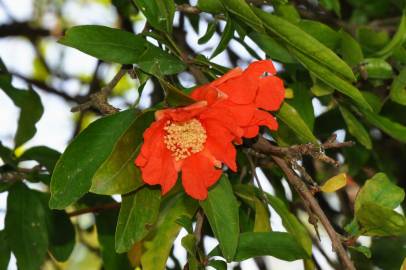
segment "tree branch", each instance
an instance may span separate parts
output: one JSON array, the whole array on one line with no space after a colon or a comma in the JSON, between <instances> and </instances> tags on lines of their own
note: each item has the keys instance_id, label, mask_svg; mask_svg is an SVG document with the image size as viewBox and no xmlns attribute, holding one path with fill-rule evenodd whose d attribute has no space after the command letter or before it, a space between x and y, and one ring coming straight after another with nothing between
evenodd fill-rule
<instances>
[{"instance_id":1,"label":"tree branch","mask_svg":"<svg viewBox=\"0 0 406 270\"><path fill-rule=\"evenodd\" d=\"M105 204L103 205L92 207L82 209L78 210L68 213L68 216L71 217L89 213L96 213L101 212L107 210L119 208L121 205L122 204L117 202L115 203Z\"/></svg>"}]
</instances>

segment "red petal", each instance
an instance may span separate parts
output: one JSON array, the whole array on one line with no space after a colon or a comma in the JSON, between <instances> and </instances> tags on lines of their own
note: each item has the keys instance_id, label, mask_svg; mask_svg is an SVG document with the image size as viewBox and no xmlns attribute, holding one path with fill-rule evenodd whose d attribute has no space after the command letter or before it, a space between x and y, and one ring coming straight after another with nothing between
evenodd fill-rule
<instances>
[{"instance_id":1,"label":"red petal","mask_svg":"<svg viewBox=\"0 0 406 270\"><path fill-rule=\"evenodd\" d=\"M241 105L233 103L228 101L225 101L218 104L216 104L216 107L222 108L227 110L232 114L233 118L233 122L240 126L244 126L249 124L254 116L256 109L256 108L255 104L251 104Z\"/></svg>"},{"instance_id":2,"label":"red petal","mask_svg":"<svg viewBox=\"0 0 406 270\"><path fill-rule=\"evenodd\" d=\"M216 86L221 84L233 78L240 76L243 72L241 68L239 67L237 67L227 72L227 73L213 81L211 84L214 86Z\"/></svg>"},{"instance_id":3,"label":"red petal","mask_svg":"<svg viewBox=\"0 0 406 270\"><path fill-rule=\"evenodd\" d=\"M258 109L255 113L254 119L252 122L253 125L266 126L271 130L277 130L278 128L278 124L274 116L269 113L265 111L259 110Z\"/></svg>"},{"instance_id":4,"label":"red petal","mask_svg":"<svg viewBox=\"0 0 406 270\"><path fill-rule=\"evenodd\" d=\"M276 70L271 60L259 60L261 61L256 61L251 63L244 72L244 75L252 76L253 77L258 78L262 76L265 72L267 72L273 75L276 74Z\"/></svg>"},{"instance_id":5,"label":"red petal","mask_svg":"<svg viewBox=\"0 0 406 270\"><path fill-rule=\"evenodd\" d=\"M222 171L216 169L211 161L201 152L200 152L185 159L182 168L182 183L186 193L190 196L194 198L199 200L203 200L207 198L207 189L216 182L220 178Z\"/></svg>"},{"instance_id":6,"label":"red petal","mask_svg":"<svg viewBox=\"0 0 406 270\"><path fill-rule=\"evenodd\" d=\"M254 125L254 126L245 127L244 130L244 137L247 138L253 138L257 136L259 132L259 127L258 125Z\"/></svg>"},{"instance_id":7,"label":"red petal","mask_svg":"<svg viewBox=\"0 0 406 270\"><path fill-rule=\"evenodd\" d=\"M222 84L217 86L219 89L227 95L229 100L235 103L240 104L248 104L254 102L258 86L259 86L259 79L249 76L243 75L229 80Z\"/></svg>"},{"instance_id":8,"label":"red petal","mask_svg":"<svg viewBox=\"0 0 406 270\"><path fill-rule=\"evenodd\" d=\"M279 109L279 108L282 103L285 96L285 89L283 83L281 79L275 76L268 76L261 79L259 89L256 98L255 102L257 106L266 110L274 111Z\"/></svg>"}]
</instances>

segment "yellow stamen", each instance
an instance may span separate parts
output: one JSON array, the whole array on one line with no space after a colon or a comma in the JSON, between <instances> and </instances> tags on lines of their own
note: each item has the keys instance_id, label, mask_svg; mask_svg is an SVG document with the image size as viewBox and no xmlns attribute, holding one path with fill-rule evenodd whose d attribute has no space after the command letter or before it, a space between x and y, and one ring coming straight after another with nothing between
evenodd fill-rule
<instances>
[{"instance_id":1,"label":"yellow stamen","mask_svg":"<svg viewBox=\"0 0 406 270\"><path fill-rule=\"evenodd\" d=\"M194 119L184 122L175 122L167 121L166 125L164 128L167 134L164 137L164 142L167 148L172 151L172 154L177 161L184 159L195 153L202 151L207 138L206 131L198 119Z\"/></svg>"}]
</instances>

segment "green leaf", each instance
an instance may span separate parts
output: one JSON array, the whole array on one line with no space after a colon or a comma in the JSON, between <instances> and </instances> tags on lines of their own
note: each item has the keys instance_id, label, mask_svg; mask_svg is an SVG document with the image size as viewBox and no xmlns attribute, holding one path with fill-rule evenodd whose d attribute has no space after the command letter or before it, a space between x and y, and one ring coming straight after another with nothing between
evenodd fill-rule
<instances>
[{"instance_id":1,"label":"green leaf","mask_svg":"<svg viewBox=\"0 0 406 270\"><path fill-rule=\"evenodd\" d=\"M171 33L172 31L173 20L175 11L176 10L174 0L134 0L134 2L139 9L140 9L147 19L147 22L153 27L163 32Z\"/></svg>"},{"instance_id":2,"label":"green leaf","mask_svg":"<svg viewBox=\"0 0 406 270\"><path fill-rule=\"evenodd\" d=\"M158 76L174 74L182 71L186 68L182 61L170 54L151 44L141 37L122 30L101 26L89 25L71 27L66 33L64 37L59 40L59 43L75 48L85 53L105 61L126 64L136 64L145 72L154 74Z\"/></svg>"},{"instance_id":3,"label":"green leaf","mask_svg":"<svg viewBox=\"0 0 406 270\"><path fill-rule=\"evenodd\" d=\"M46 211L41 200L39 192L28 189L23 183L17 183L10 189L7 201L7 211L5 219L5 229L7 240L11 250L17 259L17 265L19 269L30 270L38 270L45 259L48 246L48 238L46 218Z\"/></svg>"},{"instance_id":4,"label":"green leaf","mask_svg":"<svg viewBox=\"0 0 406 270\"><path fill-rule=\"evenodd\" d=\"M146 241L145 246L147 249L141 258L141 262L143 269L164 270L170 251L175 239L179 233L181 226L176 222L180 217L185 216L191 219L198 207L197 201L183 193L181 193L172 198L165 205L165 209L161 210L160 216L155 229L151 232L152 238Z\"/></svg>"},{"instance_id":5,"label":"green leaf","mask_svg":"<svg viewBox=\"0 0 406 270\"><path fill-rule=\"evenodd\" d=\"M366 76L366 78L371 79L379 79L383 80L392 78L393 74L392 66L384 60L383 59L375 58L366 58L368 59L364 59L361 63L361 68L364 72Z\"/></svg>"},{"instance_id":6,"label":"green leaf","mask_svg":"<svg viewBox=\"0 0 406 270\"><path fill-rule=\"evenodd\" d=\"M371 251L368 247L364 246L349 246L349 248L356 251L361 253L366 257L369 259L371 258Z\"/></svg>"},{"instance_id":7,"label":"green leaf","mask_svg":"<svg viewBox=\"0 0 406 270\"><path fill-rule=\"evenodd\" d=\"M183 246L191 257L196 258L196 238L194 234L189 234L185 236L184 236L181 241L182 246Z\"/></svg>"},{"instance_id":8,"label":"green leaf","mask_svg":"<svg viewBox=\"0 0 406 270\"><path fill-rule=\"evenodd\" d=\"M221 260L210 260L208 264L208 266L210 266L217 270L227 270L227 263Z\"/></svg>"},{"instance_id":9,"label":"green leaf","mask_svg":"<svg viewBox=\"0 0 406 270\"><path fill-rule=\"evenodd\" d=\"M228 19L219 43L215 50L213 52L210 57L210 59L214 58L216 56L226 49L230 41L234 36L234 30L235 30L233 21L229 18Z\"/></svg>"},{"instance_id":10,"label":"green leaf","mask_svg":"<svg viewBox=\"0 0 406 270\"><path fill-rule=\"evenodd\" d=\"M320 0L319 3L319 4L323 5L325 9L334 11L335 14L339 17L341 17L341 8L340 1L338 0Z\"/></svg>"},{"instance_id":11,"label":"green leaf","mask_svg":"<svg viewBox=\"0 0 406 270\"><path fill-rule=\"evenodd\" d=\"M121 253L130 250L133 245L145 237L154 225L158 217L161 196L159 190L154 190L147 186L145 186L139 190L134 194L123 196L123 198L117 223L115 247L117 252Z\"/></svg>"},{"instance_id":12,"label":"green leaf","mask_svg":"<svg viewBox=\"0 0 406 270\"><path fill-rule=\"evenodd\" d=\"M341 36L340 49L340 53L345 61L351 66L355 66L359 64L364 58L362 50L358 42L349 34L343 30L340 30L339 32Z\"/></svg>"},{"instance_id":13,"label":"green leaf","mask_svg":"<svg viewBox=\"0 0 406 270\"><path fill-rule=\"evenodd\" d=\"M48 147L44 146L37 146L31 148L27 150L20 156L18 160L20 161L29 160L34 160L48 169L48 171L52 173L56 163L59 158L61 154L57 151Z\"/></svg>"},{"instance_id":14,"label":"green leaf","mask_svg":"<svg viewBox=\"0 0 406 270\"><path fill-rule=\"evenodd\" d=\"M315 38L324 45L332 50L334 50L338 47L340 40L340 35L334 30L325 24L321 23L317 21L307 20L301 20L298 24L299 27L307 33Z\"/></svg>"},{"instance_id":15,"label":"green leaf","mask_svg":"<svg viewBox=\"0 0 406 270\"><path fill-rule=\"evenodd\" d=\"M270 14L257 8L252 9L260 19L262 19L266 28L299 51L330 69L334 72L343 76L351 81L355 80L354 74L349 66L333 52L317 40L295 25L279 17Z\"/></svg>"},{"instance_id":16,"label":"green leaf","mask_svg":"<svg viewBox=\"0 0 406 270\"><path fill-rule=\"evenodd\" d=\"M359 192L356 198L355 205L354 207L356 214L363 204L368 203L375 203L383 207L392 209L398 206L403 200L405 196L404 190L392 183L384 173L377 173L370 179L366 181L364 185Z\"/></svg>"},{"instance_id":17,"label":"green leaf","mask_svg":"<svg viewBox=\"0 0 406 270\"><path fill-rule=\"evenodd\" d=\"M49 246L49 250L52 255L56 260L61 261L66 261L71 254L75 245L75 230L71 222L69 217L65 211L55 210L49 211L48 222ZM45 202L45 208L47 205Z\"/></svg>"},{"instance_id":18,"label":"green leaf","mask_svg":"<svg viewBox=\"0 0 406 270\"><path fill-rule=\"evenodd\" d=\"M206 43L211 39L214 34L216 29L217 21L215 20L210 22L209 22L207 26L206 32L203 36L199 38L198 43L198 44L202 44Z\"/></svg>"},{"instance_id":19,"label":"green leaf","mask_svg":"<svg viewBox=\"0 0 406 270\"><path fill-rule=\"evenodd\" d=\"M294 94L293 98L288 100L287 103L296 109L298 113L302 118L309 128L311 130L313 130L315 118L314 110L312 102L312 96L310 91L306 84L302 83L295 83L297 82L288 85L293 90L293 94Z\"/></svg>"},{"instance_id":20,"label":"green leaf","mask_svg":"<svg viewBox=\"0 0 406 270\"><path fill-rule=\"evenodd\" d=\"M54 209L62 209L74 202L91 189L92 179L97 170L110 155L117 141L134 120L135 114L134 110L126 110L97 120L91 124L77 136L67 148L55 166L50 185L51 195L49 206Z\"/></svg>"},{"instance_id":21,"label":"green leaf","mask_svg":"<svg viewBox=\"0 0 406 270\"><path fill-rule=\"evenodd\" d=\"M368 149L372 149L372 142L370 138L369 134L365 128L351 112L343 106L339 106L340 111L346 124L348 128L349 133L355 137L360 143Z\"/></svg>"},{"instance_id":22,"label":"green leaf","mask_svg":"<svg viewBox=\"0 0 406 270\"><path fill-rule=\"evenodd\" d=\"M10 248L7 241L6 234L4 230L1 230L0 233L0 269L7 269L9 262L11 254Z\"/></svg>"},{"instance_id":23,"label":"green leaf","mask_svg":"<svg viewBox=\"0 0 406 270\"><path fill-rule=\"evenodd\" d=\"M337 90L343 94L349 97L359 106L368 110L372 110L370 106L364 98L359 90L351 84L345 80L336 75L328 69L319 64L297 50L293 50L294 53L298 60L313 74L319 79L325 83L329 86Z\"/></svg>"},{"instance_id":24,"label":"green leaf","mask_svg":"<svg viewBox=\"0 0 406 270\"><path fill-rule=\"evenodd\" d=\"M395 49L403 44L406 39L406 12L404 9L403 13L399 26L397 30L397 31L388 44L383 48L377 52L375 53L375 57L379 57L385 59L389 57Z\"/></svg>"},{"instance_id":25,"label":"green leaf","mask_svg":"<svg viewBox=\"0 0 406 270\"><path fill-rule=\"evenodd\" d=\"M406 68L403 68L400 72L398 76L394 79L391 86L390 95L390 99L395 102L406 106Z\"/></svg>"},{"instance_id":26,"label":"green leaf","mask_svg":"<svg viewBox=\"0 0 406 270\"><path fill-rule=\"evenodd\" d=\"M272 256L279 259L287 261L292 261L300 259L305 259L310 257L291 234L283 232L263 232L261 233L255 232L240 233L240 239L236 254L233 260L239 262L250 258L264 256ZM217 247L208 254L213 256L219 254L219 248Z\"/></svg>"},{"instance_id":27,"label":"green leaf","mask_svg":"<svg viewBox=\"0 0 406 270\"><path fill-rule=\"evenodd\" d=\"M20 114L18 122L18 127L14 139L16 148L23 144L34 136L36 132L36 124L40 119L43 113L43 108L40 97L35 91L31 89L27 90L18 89L12 86L7 77L6 78L3 74L0 78L0 89L2 89L9 98L13 101L14 105L20 108Z\"/></svg>"},{"instance_id":28,"label":"green leaf","mask_svg":"<svg viewBox=\"0 0 406 270\"><path fill-rule=\"evenodd\" d=\"M166 94L165 101L171 106L184 106L189 105L196 102L196 101L184 93L179 89L170 83L164 80L159 79L159 81Z\"/></svg>"},{"instance_id":29,"label":"green leaf","mask_svg":"<svg viewBox=\"0 0 406 270\"><path fill-rule=\"evenodd\" d=\"M148 110L133 118L133 122L129 124L128 128L119 138L115 144L110 155L101 165L94 174L92 180L92 184L90 191L94 193L107 195L120 194L125 194L141 186L143 183L139 169L134 165L134 161L139 152L143 137L142 138L144 132L154 119L154 110Z\"/></svg>"},{"instance_id":30,"label":"green leaf","mask_svg":"<svg viewBox=\"0 0 406 270\"><path fill-rule=\"evenodd\" d=\"M126 254L117 254L114 248L115 244L115 233L116 223L118 216L118 212L115 210L110 210L99 213L96 217L97 234L100 245L101 256L103 261L103 269L108 270L128 270L133 269L131 266Z\"/></svg>"},{"instance_id":31,"label":"green leaf","mask_svg":"<svg viewBox=\"0 0 406 270\"><path fill-rule=\"evenodd\" d=\"M363 235L372 236L397 236L406 235L406 218L402 215L388 208L382 206L375 203L370 202L366 202L361 205L357 212L357 219L362 227Z\"/></svg>"},{"instance_id":32,"label":"green leaf","mask_svg":"<svg viewBox=\"0 0 406 270\"><path fill-rule=\"evenodd\" d=\"M277 118L284 122L287 126L294 131L296 135L300 138L303 143L309 143L307 142L317 143L317 138L315 137L310 129L296 110L296 109L292 107L292 106L285 102L284 102L281 107L278 113L277 114Z\"/></svg>"},{"instance_id":33,"label":"green leaf","mask_svg":"<svg viewBox=\"0 0 406 270\"><path fill-rule=\"evenodd\" d=\"M269 36L269 35L257 32L250 32L249 36L266 54L270 58L274 60L279 61L283 63L293 63L297 62L295 60L290 54L286 48L276 41L276 40Z\"/></svg>"},{"instance_id":34,"label":"green leaf","mask_svg":"<svg viewBox=\"0 0 406 270\"><path fill-rule=\"evenodd\" d=\"M239 239L239 224L238 203L233 193L232 188L227 176L223 175L214 187L209 191L207 199L199 202L203 209L215 236L218 239L223 256L228 261L232 260L236 251Z\"/></svg>"},{"instance_id":35,"label":"green leaf","mask_svg":"<svg viewBox=\"0 0 406 270\"><path fill-rule=\"evenodd\" d=\"M253 29L257 31L263 31L263 26L262 22L255 14L245 0L220 0L223 4L227 11L228 11L240 20L247 24L249 26Z\"/></svg>"},{"instance_id":36,"label":"green leaf","mask_svg":"<svg viewBox=\"0 0 406 270\"><path fill-rule=\"evenodd\" d=\"M15 159L15 157L13 151L9 148L4 146L0 140L0 157L3 162L4 163L9 165L15 167L17 166L17 162Z\"/></svg>"},{"instance_id":37,"label":"green leaf","mask_svg":"<svg viewBox=\"0 0 406 270\"><path fill-rule=\"evenodd\" d=\"M221 2L220 0L199 0L197 4L197 7L201 10L205 12L216 14L225 12L224 11L224 7Z\"/></svg>"},{"instance_id":38,"label":"green leaf","mask_svg":"<svg viewBox=\"0 0 406 270\"><path fill-rule=\"evenodd\" d=\"M315 96L319 97L323 96L330 95L334 92L334 89L324 83L319 80L316 79L316 80L315 84L311 87L311 91Z\"/></svg>"}]
</instances>

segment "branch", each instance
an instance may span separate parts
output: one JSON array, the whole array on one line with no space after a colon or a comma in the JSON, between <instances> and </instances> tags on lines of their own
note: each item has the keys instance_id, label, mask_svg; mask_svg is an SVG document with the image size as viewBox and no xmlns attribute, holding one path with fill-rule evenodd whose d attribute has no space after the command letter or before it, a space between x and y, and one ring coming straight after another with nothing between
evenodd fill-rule
<instances>
[{"instance_id":1,"label":"branch","mask_svg":"<svg viewBox=\"0 0 406 270\"><path fill-rule=\"evenodd\" d=\"M34 27L30 25L30 22L14 22L10 24L5 24L0 26L0 38L2 37L19 36L24 36L32 40L42 37L50 36L51 32L47 29Z\"/></svg>"},{"instance_id":2,"label":"branch","mask_svg":"<svg viewBox=\"0 0 406 270\"><path fill-rule=\"evenodd\" d=\"M82 209L78 210L68 213L68 216L71 217L89 213L96 213L101 212L106 210L115 209L120 207L121 203L116 202L116 203L105 204L103 205L92 207Z\"/></svg>"}]
</instances>

